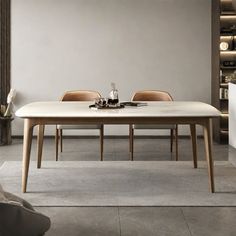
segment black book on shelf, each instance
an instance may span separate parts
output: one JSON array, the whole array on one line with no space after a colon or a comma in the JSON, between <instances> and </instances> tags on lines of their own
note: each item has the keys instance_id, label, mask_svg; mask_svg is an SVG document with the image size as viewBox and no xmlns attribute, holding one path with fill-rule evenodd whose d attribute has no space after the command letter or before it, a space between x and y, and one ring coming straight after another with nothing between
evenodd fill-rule
<instances>
[{"instance_id":1,"label":"black book on shelf","mask_svg":"<svg viewBox=\"0 0 236 236\"><path fill-rule=\"evenodd\" d=\"M226 28L222 27L220 31L221 35L232 35L233 33L232 29L228 28Z\"/></svg>"},{"instance_id":2,"label":"black book on shelf","mask_svg":"<svg viewBox=\"0 0 236 236\"><path fill-rule=\"evenodd\" d=\"M223 66L227 67L231 67L236 66L236 62L234 61L223 61Z\"/></svg>"}]
</instances>

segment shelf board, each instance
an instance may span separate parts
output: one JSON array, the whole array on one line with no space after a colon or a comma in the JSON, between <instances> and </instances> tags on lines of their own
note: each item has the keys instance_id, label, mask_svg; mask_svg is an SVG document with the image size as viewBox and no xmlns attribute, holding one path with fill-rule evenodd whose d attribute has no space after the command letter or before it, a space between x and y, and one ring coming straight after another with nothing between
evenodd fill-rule
<instances>
[{"instance_id":1,"label":"shelf board","mask_svg":"<svg viewBox=\"0 0 236 236\"><path fill-rule=\"evenodd\" d=\"M222 134L228 134L229 130L228 132L228 129L221 129L220 132Z\"/></svg>"},{"instance_id":2,"label":"shelf board","mask_svg":"<svg viewBox=\"0 0 236 236\"><path fill-rule=\"evenodd\" d=\"M233 36L234 38L236 35L231 34L231 35L226 34L228 35L224 35L223 32L220 36L221 39L226 39L224 38L231 40Z\"/></svg>"},{"instance_id":3,"label":"shelf board","mask_svg":"<svg viewBox=\"0 0 236 236\"><path fill-rule=\"evenodd\" d=\"M233 14L222 14L220 15L220 19L229 20L236 19L236 14L235 13Z\"/></svg>"},{"instance_id":4,"label":"shelf board","mask_svg":"<svg viewBox=\"0 0 236 236\"><path fill-rule=\"evenodd\" d=\"M221 117L224 117L225 118L229 116L229 113L221 113Z\"/></svg>"},{"instance_id":5,"label":"shelf board","mask_svg":"<svg viewBox=\"0 0 236 236\"><path fill-rule=\"evenodd\" d=\"M224 50L226 51L220 50L220 54L236 54L236 50Z\"/></svg>"},{"instance_id":6,"label":"shelf board","mask_svg":"<svg viewBox=\"0 0 236 236\"><path fill-rule=\"evenodd\" d=\"M223 88L228 88L228 83L220 83L220 87Z\"/></svg>"},{"instance_id":7,"label":"shelf board","mask_svg":"<svg viewBox=\"0 0 236 236\"><path fill-rule=\"evenodd\" d=\"M226 12L221 12L221 16L224 16L222 17L227 16L234 16L232 17L236 16L236 12L232 11L227 11L229 12L224 11Z\"/></svg>"},{"instance_id":8,"label":"shelf board","mask_svg":"<svg viewBox=\"0 0 236 236\"><path fill-rule=\"evenodd\" d=\"M220 66L221 69L236 69L236 66Z\"/></svg>"},{"instance_id":9,"label":"shelf board","mask_svg":"<svg viewBox=\"0 0 236 236\"><path fill-rule=\"evenodd\" d=\"M228 101L228 99L222 98L218 99L221 101Z\"/></svg>"},{"instance_id":10,"label":"shelf board","mask_svg":"<svg viewBox=\"0 0 236 236\"><path fill-rule=\"evenodd\" d=\"M231 37L236 36L232 31L228 32L221 31L220 33L220 37Z\"/></svg>"}]
</instances>

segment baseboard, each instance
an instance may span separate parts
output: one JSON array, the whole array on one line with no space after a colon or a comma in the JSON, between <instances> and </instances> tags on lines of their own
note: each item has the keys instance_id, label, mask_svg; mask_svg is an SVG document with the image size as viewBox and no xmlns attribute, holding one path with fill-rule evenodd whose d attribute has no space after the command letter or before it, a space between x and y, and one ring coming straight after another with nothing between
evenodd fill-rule
<instances>
[{"instance_id":1,"label":"baseboard","mask_svg":"<svg viewBox=\"0 0 236 236\"><path fill-rule=\"evenodd\" d=\"M168 139L171 137L168 135L135 135L135 139ZM97 135L76 135L78 136L72 135L66 135L62 137L65 139L96 139L100 137ZM130 137L127 135L106 135L105 134L104 139L127 139ZM178 138L181 139L190 139L190 136L188 135L179 135ZM13 135L12 138L15 139L23 139L23 136L21 135ZM55 136L51 135L47 135L43 137L47 139L55 139ZM202 135L198 135L197 138L203 138L203 136ZM33 138L37 138L37 136L33 136Z\"/></svg>"}]
</instances>

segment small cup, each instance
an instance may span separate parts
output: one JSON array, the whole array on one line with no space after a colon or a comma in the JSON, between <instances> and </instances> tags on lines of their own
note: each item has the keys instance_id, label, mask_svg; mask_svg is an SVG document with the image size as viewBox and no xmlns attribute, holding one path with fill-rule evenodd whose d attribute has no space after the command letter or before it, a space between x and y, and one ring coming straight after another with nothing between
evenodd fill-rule
<instances>
[{"instance_id":1,"label":"small cup","mask_svg":"<svg viewBox=\"0 0 236 236\"><path fill-rule=\"evenodd\" d=\"M107 99L103 98L99 98L95 99L95 105L98 107L106 107L107 105Z\"/></svg>"}]
</instances>

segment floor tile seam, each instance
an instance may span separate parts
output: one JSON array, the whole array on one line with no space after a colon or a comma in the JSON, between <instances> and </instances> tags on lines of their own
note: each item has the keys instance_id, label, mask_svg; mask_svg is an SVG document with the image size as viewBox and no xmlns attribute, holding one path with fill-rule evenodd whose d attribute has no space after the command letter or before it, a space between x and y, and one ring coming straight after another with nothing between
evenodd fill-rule
<instances>
[{"instance_id":1,"label":"floor tile seam","mask_svg":"<svg viewBox=\"0 0 236 236\"><path fill-rule=\"evenodd\" d=\"M186 218L182 207L180 209L184 220L189 232L190 236L194 236L193 235L191 231L190 227Z\"/></svg>"},{"instance_id":2,"label":"floor tile seam","mask_svg":"<svg viewBox=\"0 0 236 236\"><path fill-rule=\"evenodd\" d=\"M118 205L120 206L114 205L39 205L33 204L33 207L40 208L118 208L116 207L123 208L234 208L232 209L236 208L235 204L234 206L228 205L229 206L221 205L214 206L210 205L198 205L200 206L192 205L187 206L177 205L152 205L141 205L143 206L137 205Z\"/></svg>"}]
</instances>

